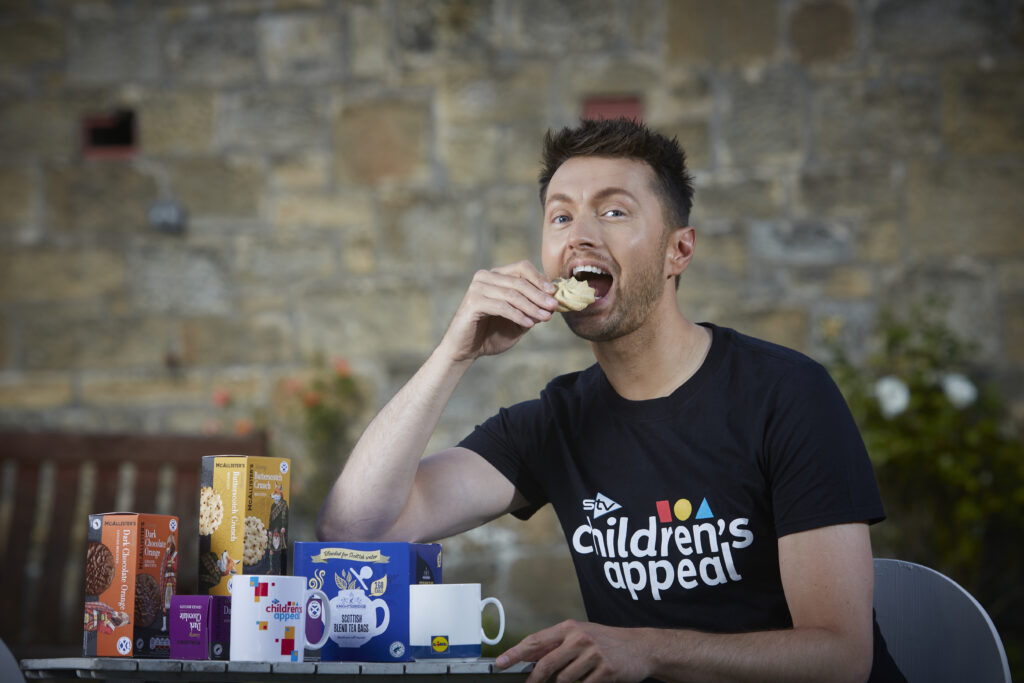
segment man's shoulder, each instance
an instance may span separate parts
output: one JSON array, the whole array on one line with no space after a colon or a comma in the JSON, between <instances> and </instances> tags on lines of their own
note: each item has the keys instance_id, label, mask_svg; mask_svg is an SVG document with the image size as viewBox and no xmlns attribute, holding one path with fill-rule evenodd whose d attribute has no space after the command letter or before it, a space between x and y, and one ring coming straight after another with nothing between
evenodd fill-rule
<instances>
[{"instance_id":1,"label":"man's shoulder","mask_svg":"<svg viewBox=\"0 0 1024 683\"><path fill-rule=\"evenodd\" d=\"M780 371L798 371L802 369L816 372L823 369L821 363L802 352L780 344L742 333L734 329L712 325L715 341L721 340L724 346L723 353L732 356L735 361L776 368Z\"/></svg>"}]
</instances>

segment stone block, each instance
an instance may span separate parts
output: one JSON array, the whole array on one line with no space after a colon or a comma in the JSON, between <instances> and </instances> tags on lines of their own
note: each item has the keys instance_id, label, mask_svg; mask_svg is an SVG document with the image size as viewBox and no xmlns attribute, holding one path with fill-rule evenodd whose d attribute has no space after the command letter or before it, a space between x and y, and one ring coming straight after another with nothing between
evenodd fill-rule
<instances>
[{"instance_id":1,"label":"stone block","mask_svg":"<svg viewBox=\"0 0 1024 683\"><path fill-rule=\"evenodd\" d=\"M142 406L151 411L161 406L202 403L209 399L205 382L195 373L186 373L173 375L157 370L134 372L85 372L80 382L80 398L87 405L107 407L127 407L134 408Z\"/></svg>"},{"instance_id":2,"label":"stone block","mask_svg":"<svg viewBox=\"0 0 1024 683\"><path fill-rule=\"evenodd\" d=\"M858 221L869 220L891 220L902 216L902 206L906 185L905 173L902 165L884 162L875 164L826 165L804 168L796 182L794 197L794 209L800 216L834 218Z\"/></svg>"},{"instance_id":3,"label":"stone block","mask_svg":"<svg viewBox=\"0 0 1024 683\"><path fill-rule=\"evenodd\" d=\"M273 83L320 83L335 80L341 76L343 66L342 41L342 29L338 18L330 14L321 12L316 14L296 15L267 15L260 20L259 31L261 50L268 80Z\"/></svg>"},{"instance_id":4,"label":"stone block","mask_svg":"<svg viewBox=\"0 0 1024 683\"><path fill-rule=\"evenodd\" d=\"M695 189L691 223L700 230L707 225L731 224L740 221L772 219L781 213L783 200L783 190L778 180L771 180L734 174L719 174L698 177Z\"/></svg>"},{"instance_id":5,"label":"stone block","mask_svg":"<svg viewBox=\"0 0 1024 683\"><path fill-rule=\"evenodd\" d=\"M410 270L419 271L422 264L429 264L433 273L470 273L473 269L480 222L470 220L473 211L483 211L479 202L455 202L449 197L429 195L402 195L383 198L380 208L380 225L382 256L392 268L400 272Z\"/></svg>"},{"instance_id":6,"label":"stone block","mask_svg":"<svg viewBox=\"0 0 1024 683\"><path fill-rule=\"evenodd\" d=\"M1020 216L1024 214L1024 194L1019 190L1024 184L1024 165L1015 162L963 161L948 160L938 164L917 163L910 166L908 174L907 221L910 250L913 255L925 258L968 256L1003 259L1024 256L1024 240L1020 240Z\"/></svg>"},{"instance_id":7,"label":"stone block","mask_svg":"<svg viewBox=\"0 0 1024 683\"><path fill-rule=\"evenodd\" d=\"M198 316L185 319L182 325L182 359L190 367L217 367L247 365L272 365L289 361L295 357L294 340L286 314L265 313L251 316L228 315L224 316Z\"/></svg>"},{"instance_id":8,"label":"stone block","mask_svg":"<svg viewBox=\"0 0 1024 683\"><path fill-rule=\"evenodd\" d=\"M388 99L358 103L344 107L337 118L334 127L334 149L337 174L339 183L374 185L401 182L423 184L429 177L432 136L432 118L430 105L426 102Z\"/></svg>"},{"instance_id":9,"label":"stone block","mask_svg":"<svg viewBox=\"0 0 1024 683\"><path fill-rule=\"evenodd\" d=\"M934 156L941 149L940 106L941 89L936 79L930 76L907 73L888 77L831 82L816 89L814 94L812 130L815 150L820 157L827 160L848 159L876 160L897 157L917 158Z\"/></svg>"},{"instance_id":10,"label":"stone block","mask_svg":"<svg viewBox=\"0 0 1024 683\"><path fill-rule=\"evenodd\" d=\"M51 410L58 409L71 403L73 395L73 388L70 374L61 372L48 372L8 373L0 372L0 410Z\"/></svg>"},{"instance_id":11,"label":"stone block","mask_svg":"<svg viewBox=\"0 0 1024 683\"><path fill-rule=\"evenodd\" d=\"M232 295L229 278L219 256L212 252L166 247L147 247L130 251L127 258L127 276L135 310L165 313L206 314L225 314L231 310Z\"/></svg>"},{"instance_id":12,"label":"stone block","mask_svg":"<svg viewBox=\"0 0 1024 683\"><path fill-rule=\"evenodd\" d=\"M996 264L996 281L1000 291L1010 293L1020 293L1024 292L1024 260L1018 259L1018 260L1000 263Z\"/></svg>"},{"instance_id":13,"label":"stone block","mask_svg":"<svg viewBox=\"0 0 1024 683\"><path fill-rule=\"evenodd\" d=\"M162 367L169 340L176 340L177 331L174 324L162 318L114 317L107 315L87 313L75 313L66 308L35 307L22 323L24 369L29 371L46 370L80 370L146 368Z\"/></svg>"},{"instance_id":14,"label":"stone block","mask_svg":"<svg viewBox=\"0 0 1024 683\"><path fill-rule=\"evenodd\" d=\"M1024 91L1024 67L1017 65L1001 65L990 68L980 68L976 66L957 66L946 69L943 74L943 131L946 142L954 152L969 155L1024 155Z\"/></svg>"},{"instance_id":15,"label":"stone block","mask_svg":"<svg viewBox=\"0 0 1024 683\"><path fill-rule=\"evenodd\" d=\"M807 220L803 221L756 221L751 224L751 251L758 259L768 263L803 265L816 265L841 262L852 256L855 239L855 233L848 224L838 221Z\"/></svg>"},{"instance_id":16,"label":"stone block","mask_svg":"<svg viewBox=\"0 0 1024 683\"><path fill-rule=\"evenodd\" d=\"M0 196L5 198L0 204L0 226L8 226L23 225L29 221L33 215L34 193L34 184L30 175L27 171L4 168L0 170Z\"/></svg>"},{"instance_id":17,"label":"stone block","mask_svg":"<svg viewBox=\"0 0 1024 683\"><path fill-rule=\"evenodd\" d=\"M349 8L348 19L351 49L349 60L349 73L358 78L378 78L387 73L390 61L390 37L388 24L381 15L379 7L375 6L354 5Z\"/></svg>"},{"instance_id":18,"label":"stone block","mask_svg":"<svg viewBox=\"0 0 1024 683\"><path fill-rule=\"evenodd\" d=\"M727 166L747 167L761 164L776 165L795 165L804 155L804 141L802 133L806 126L806 103L809 95L802 79L793 71L781 68L733 76L727 80L728 98L729 103L722 119L723 157L717 160Z\"/></svg>"},{"instance_id":19,"label":"stone block","mask_svg":"<svg viewBox=\"0 0 1024 683\"><path fill-rule=\"evenodd\" d=\"M439 119L449 125L471 125L496 124L523 125L530 122L549 122L548 84L552 77L549 63L528 62L514 68L485 69L477 65L454 65L443 72L438 99Z\"/></svg>"},{"instance_id":20,"label":"stone block","mask_svg":"<svg viewBox=\"0 0 1024 683\"><path fill-rule=\"evenodd\" d=\"M652 124L659 132L669 137L677 138L686 155L686 166L691 171L709 168L712 163L712 150L711 127L709 122L705 120L689 120L665 125Z\"/></svg>"},{"instance_id":21,"label":"stone block","mask_svg":"<svg viewBox=\"0 0 1024 683\"><path fill-rule=\"evenodd\" d=\"M439 46L445 59L456 62L470 60L492 59L502 47L502 28L499 20L501 9L498 0L444 0L428 2L430 6L436 9L437 14Z\"/></svg>"},{"instance_id":22,"label":"stone block","mask_svg":"<svg viewBox=\"0 0 1024 683\"><path fill-rule=\"evenodd\" d=\"M254 21L248 18L218 19L213 20L193 21L170 26L166 52L166 64L170 77L182 82L216 85L234 85L255 82L261 76L259 43Z\"/></svg>"},{"instance_id":23,"label":"stone block","mask_svg":"<svg viewBox=\"0 0 1024 683\"><path fill-rule=\"evenodd\" d=\"M117 161L88 161L72 166L54 165L47 170L45 202L47 219L52 229L65 234L80 237L87 235L122 236L147 233L147 209L158 196L155 179L139 172L136 168Z\"/></svg>"},{"instance_id":24,"label":"stone block","mask_svg":"<svg viewBox=\"0 0 1024 683\"><path fill-rule=\"evenodd\" d=\"M56 20L45 17L32 17L11 22L0 26L0 61L7 69L18 70L32 67L39 64L53 63L64 58L67 47L65 30Z\"/></svg>"},{"instance_id":25,"label":"stone block","mask_svg":"<svg viewBox=\"0 0 1024 683\"><path fill-rule=\"evenodd\" d=\"M1009 18L1005 11L1006 5L995 0L884 0L872 5L870 17L872 48L891 58L906 58L929 59L959 55L976 54L979 47L999 43L1003 27Z\"/></svg>"},{"instance_id":26,"label":"stone block","mask_svg":"<svg viewBox=\"0 0 1024 683\"><path fill-rule=\"evenodd\" d=\"M239 245L237 260L232 269L237 274L239 286L238 304L247 310L258 310L288 305L288 291L284 286L311 281L316 282L334 275L337 270L336 245L336 229L293 229L286 235L247 241Z\"/></svg>"},{"instance_id":27,"label":"stone block","mask_svg":"<svg viewBox=\"0 0 1024 683\"><path fill-rule=\"evenodd\" d=\"M501 130L495 126L454 125L440 127L438 137L438 156L445 169L449 180L453 185L461 187L485 185L494 182L500 162L498 157L501 134Z\"/></svg>"},{"instance_id":28,"label":"stone block","mask_svg":"<svg viewBox=\"0 0 1024 683\"><path fill-rule=\"evenodd\" d=\"M42 302L82 302L111 296L124 290L126 283L126 271L123 257L117 252L95 248L5 250L0 256L0 301L8 303L34 304Z\"/></svg>"},{"instance_id":29,"label":"stone block","mask_svg":"<svg viewBox=\"0 0 1024 683\"><path fill-rule=\"evenodd\" d=\"M345 193L292 193L280 195L273 203L273 224L279 228L298 227L317 227L340 228L374 223L374 205L370 197L364 193L347 192Z\"/></svg>"},{"instance_id":30,"label":"stone block","mask_svg":"<svg viewBox=\"0 0 1024 683\"><path fill-rule=\"evenodd\" d=\"M174 92L149 92L141 101L138 108L138 131L140 148L145 154L157 156L212 152L214 116L214 94L208 90L186 90Z\"/></svg>"},{"instance_id":31,"label":"stone block","mask_svg":"<svg viewBox=\"0 0 1024 683\"><path fill-rule=\"evenodd\" d=\"M486 199L486 220L493 232L493 244L489 261L486 265L493 266L504 265L526 259L536 263L540 269L541 211L537 194L533 186L522 185L501 188L493 190Z\"/></svg>"},{"instance_id":32,"label":"stone block","mask_svg":"<svg viewBox=\"0 0 1024 683\"><path fill-rule=\"evenodd\" d=\"M80 149L79 126L76 108L59 99L31 99L13 100L0 101L0 157L7 163L34 160L38 158L48 159L59 158L68 159Z\"/></svg>"},{"instance_id":33,"label":"stone block","mask_svg":"<svg viewBox=\"0 0 1024 683\"><path fill-rule=\"evenodd\" d=\"M743 333L803 352L807 351L810 341L810 321L807 312L801 309L780 307L767 309L742 311L737 317L735 323L726 323Z\"/></svg>"},{"instance_id":34,"label":"stone block","mask_svg":"<svg viewBox=\"0 0 1024 683\"><path fill-rule=\"evenodd\" d=\"M779 37L779 10L775 0L724 0L710 4L699 0L676 0L667 4L665 40L668 48L668 59L670 63L694 64L739 65L763 62L772 58L777 50Z\"/></svg>"},{"instance_id":35,"label":"stone block","mask_svg":"<svg viewBox=\"0 0 1024 683\"><path fill-rule=\"evenodd\" d=\"M321 150L297 152L289 155L277 156L271 160L270 175L270 182L274 189L290 191L315 190L321 190L327 187L330 180L330 159L328 154Z\"/></svg>"},{"instance_id":36,"label":"stone block","mask_svg":"<svg viewBox=\"0 0 1024 683\"><path fill-rule=\"evenodd\" d=\"M873 271L866 268L851 266L841 266L829 269L824 285L824 291L827 296L836 299L861 299L869 297L874 294L876 277Z\"/></svg>"},{"instance_id":37,"label":"stone block","mask_svg":"<svg viewBox=\"0 0 1024 683\"><path fill-rule=\"evenodd\" d=\"M316 89L309 88L295 89L279 89L262 88L255 90L221 94L218 102L218 113L216 127L216 137L219 148L278 153L300 148L316 148L326 140L327 130L324 107Z\"/></svg>"},{"instance_id":38,"label":"stone block","mask_svg":"<svg viewBox=\"0 0 1024 683\"><path fill-rule=\"evenodd\" d=\"M69 26L68 77L71 83L94 85L119 85L128 82L153 82L161 76L160 37L158 25L143 14L118 13L116 19L91 19L72 22Z\"/></svg>"},{"instance_id":39,"label":"stone block","mask_svg":"<svg viewBox=\"0 0 1024 683\"><path fill-rule=\"evenodd\" d=\"M503 126L499 129L500 134L498 160L501 167L501 176L504 181L511 183L519 183L537 187L537 178L541 164L541 145L546 126L539 122L535 124L524 124Z\"/></svg>"},{"instance_id":40,"label":"stone block","mask_svg":"<svg viewBox=\"0 0 1024 683\"><path fill-rule=\"evenodd\" d=\"M412 286L380 288L370 291L333 291L328 298L310 296L296 305L297 334L301 353L307 356L318 352L350 356L375 356L392 353L428 353L435 344L432 325L434 307L428 293Z\"/></svg>"},{"instance_id":41,"label":"stone block","mask_svg":"<svg viewBox=\"0 0 1024 683\"><path fill-rule=\"evenodd\" d=\"M613 0L565 0L561 2L549 2L545 0L525 0L512 5L513 16L509 24L511 32L510 39L514 48L528 54L560 55L568 53L611 51L623 37L618 6ZM568 26L572 27L571 33L566 31Z\"/></svg>"},{"instance_id":42,"label":"stone block","mask_svg":"<svg viewBox=\"0 0 1024 683\"><path fill-rule=\"evenodd\" d=\"M855 18L850 7L843 3L831 0L816 0L799 5L790 16L789 33L793 48L800 62L806 64L836 61L850 57L855 44L856 34Z\"/></svg>"},{"instance_id":43,"label":"stone block","mask_svg":"<svg viewBox=\"0 0 1024 683\"><path fill-rule=\"evenodd\" d=\"M213 216L251 218L259 215L261 200L264 194L264 180L261 166L256 162L242 158L228 157L202 158L179 159L170 163L171 185L175 198L183 204L190 217Z\"/></svg>"}]
</instances>

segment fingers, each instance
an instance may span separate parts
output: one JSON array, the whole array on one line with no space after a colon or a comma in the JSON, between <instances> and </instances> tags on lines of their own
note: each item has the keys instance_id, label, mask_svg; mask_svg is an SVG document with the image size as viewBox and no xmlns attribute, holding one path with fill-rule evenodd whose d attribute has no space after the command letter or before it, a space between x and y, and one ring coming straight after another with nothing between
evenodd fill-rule
<instances>
[{"instance_id":1,"label":"fingers","mask_svg":"<svg viewBox=\"0 0 1024 683\"><path fill-rule=\"evenodd\" d=\"M485 270L478 271L474 278L467 296L467 302L484 314L500 316L525 327L530 327L537 322L549 320L553 312L557 307L557 301L547 292L552 286L529 264L529 269L521 268L516 264L505 269Z\"/></svg>"}]
</instances>

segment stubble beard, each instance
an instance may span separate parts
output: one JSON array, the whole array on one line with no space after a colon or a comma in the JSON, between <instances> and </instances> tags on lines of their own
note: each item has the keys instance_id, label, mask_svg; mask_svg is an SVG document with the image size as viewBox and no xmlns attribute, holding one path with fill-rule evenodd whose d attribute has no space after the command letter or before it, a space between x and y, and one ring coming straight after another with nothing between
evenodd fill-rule
<instances>
[{"instance_id":1,"label":"stubble beard","mask_svg":"<svg viewBox=\"0 0 1024 683\"><path fill-rule=\"evenodd\" d=\"M565 321L575 335L592 342L603 342L615 340L634 332L644 323L657 305L664 287L662 267L667 240L663 239L657 254L642 270L638 271L635 284L617 282L615 307L602 322L584 312L564 314Z\"/></svg>"}]
</instances>

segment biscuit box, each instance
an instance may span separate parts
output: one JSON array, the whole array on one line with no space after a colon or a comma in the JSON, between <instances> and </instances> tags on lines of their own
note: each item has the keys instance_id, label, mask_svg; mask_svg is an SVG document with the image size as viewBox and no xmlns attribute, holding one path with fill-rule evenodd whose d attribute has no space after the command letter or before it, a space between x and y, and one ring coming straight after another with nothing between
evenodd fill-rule
<instances>
[{"instance_id":1,"label":"biscuit box","mask_svg":"<svg viewBox=\"0 0 1024 683\"><path fill-rule=\"evenodd\" d=\"M170 655L171 659L192 660L228 660L229 656L231 605L229 596L192 595L175 595L171 600L169 635L170 641Z\"/></svg>"},{"instance_id":2,"label":"biscuit box","mask_svg":"<svg viewBox=\"0 0 1024 683\"><path fill-rule=\"evenodd\" d=\"M164 658L169 657L168 616L171 598L176 592L178 548L178 520L177 516L125 512L89 514L85 573L85 597L83 651L85 656Z\"/></svg>"},{"instance_id":3,"label":"biscuit box","mask_svg":"<svg viewBox=\"0 0 1024 683\"><path fill-rule=\"evenodd\" d=\"M202 457L199 521L199 565L198 572L199 594L228 595L227 580L234 574L265 574L283 575L288 573L288 535L290 475L289 459L258 456L217 455Z\"/></svg>"},{"instance_id":4,"label":"biscuit box","mask_svg":"<svg viewBox=\"0 0 1024 683\"><path fill-rule=\"evenodd\" d=\"M308 587L322 590L330 600L331 621L329 638L319 653L323 661L359 661L382 662L410 661L412 656L409 640L409 585L414 584L442 583L442 557L440 544L380 543L353 543L296 542L293 574L306 577Z\"/></svg>"}]
</instances>

